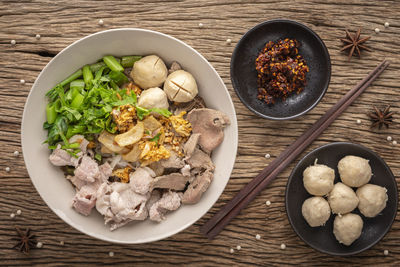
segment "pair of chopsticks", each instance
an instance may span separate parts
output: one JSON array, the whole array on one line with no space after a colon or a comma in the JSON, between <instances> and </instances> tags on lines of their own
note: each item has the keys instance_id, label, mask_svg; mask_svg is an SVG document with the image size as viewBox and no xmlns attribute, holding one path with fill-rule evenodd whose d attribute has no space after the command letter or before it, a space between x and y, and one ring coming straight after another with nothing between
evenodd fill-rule
<instances>
[{"instance_id":1,"label":"pair of chopsticks","mask_svg":"<svg viewBox=\"0 0 400 267\"><path fill-rule=\"evenodd\" d=\"M388 61L384 60L349 92L344 96L304 133L272 162L258 174L255 178L239 191L239 193L208 221L199 230L210 239L213 239L217 234L221 232L226 225L244 208L283 170L306 148L352 103L389 65Z\"/></svg>"}]
</instances>

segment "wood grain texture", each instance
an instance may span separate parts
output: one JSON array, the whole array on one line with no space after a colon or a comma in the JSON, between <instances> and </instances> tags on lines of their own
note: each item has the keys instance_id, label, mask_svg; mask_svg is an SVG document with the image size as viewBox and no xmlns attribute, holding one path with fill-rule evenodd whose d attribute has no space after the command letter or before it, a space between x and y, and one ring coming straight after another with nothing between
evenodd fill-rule
<instances>
[{"instance_id":1,"label":"wood grain texture","mask_svg":"<svg viewBox=\"0 0 400 267\"><path fill-rule=\"evenodd\" d=\"M384 58L391 60L391 65L372 86L311 145L302 155L323 144L338 141L349 141L365 145L383 157L397 177L400 171L399 145L395 146L385 139L389 135L400 142L399 124L383 131L371 130L366 114L374 104L380 106L391 104L395 112L400 113L400 80L398 71L400 67L400 25L398 19L400 12L400 1L335 0L321 1L262 1L248 0L220 1L216 0L178 1L145 0L137 1L85 1L81 0L55 1L1 0L0 5L0 204L0 265L68 265L109 264L147 266L152 264L205 266L226 265L238 266L243 265L309 265L328 266L341 264L362 265L396 265L400 260L400 219L398 215L391 230L385 238L371 249L353 257L331 257L313 250L300 240L290 226L285 213L284 195L287 178L297 159L265 190L213 241L209 241L199 233L199 226L229 200L267 164L281 152ZM116 245L97 240L80 233L66 224L51 211L42 200L31 183L22 158L12 156L15 150L20 151L20 126L25 100L36 77L52 57L72 42L97 31L121 27L137 27L159 31L176 37L187 43L204 55L216 69L227 86L235 105L239 123L239 148L234 170L225 191L210 212L195 224L179 234L161 241L143 245ZM260 22L276 18L289 18L302 22L317 32L328 46L332 62L332 78L328 91L320 104L306 115L293 120L281 122L265 120L255 116L242 105L232 88L229 75L230 57L236 43L247 30ZM363 58L347 62L347 57L339 51L345 27L355 31L359 27L363 28L362 34L373 35L368 44L374 51L364 53ZM28 257L13 249L14 226L30 227L44 245L42 249L34 249ZM9 215L19 209L23 212L13 220ZM238 245L243 249L232 254L228 251ZM104 19L104 26L98 26L98 19ZM286 243L286 250L280 250L280 243ZM378 35L373 32L376 27L382 29ZM387 20L390 24L389 29L382 26ZM227 37L233 41L231 45L225 44ZM12 39L16 40L17 46L9 45ZM261 240L255 240L255 234L261 234ZM108 251L116 252L114 257L109 257ZM39 41L34 38L36 34L43 36ZM382 255L385 249L389 250L389 256ZM263 158L266 153L271 154L271 159ZM264 204L268 199L272 204L268 207ZM9 173L5 172L7 165L12 169ZM200 22L204 24L203 28L197 27ZM20 79L27 82L20 85ZM362 124L355 124L358 118ZM39 109L38 116L43 116Z\"/></svg>"}]
</instances>

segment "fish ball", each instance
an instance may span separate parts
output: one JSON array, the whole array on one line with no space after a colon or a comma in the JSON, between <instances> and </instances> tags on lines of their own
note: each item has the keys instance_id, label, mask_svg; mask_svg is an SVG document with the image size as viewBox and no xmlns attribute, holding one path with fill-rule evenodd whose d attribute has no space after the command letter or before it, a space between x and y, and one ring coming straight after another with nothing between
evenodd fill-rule
<instances>
[{"instance_id":1,"label":"fish ball","mask_svg":"<svg viewBox=\"0 0 400 267\"><path fill-rule=\"evenodd\" d=\"M153 88L150 88L142 92L139 98L138 103L139 106L148 109L155 108L159 108L168 109L169 106L167 96L163 90L157 87Z\"/></svg>"},{"instance_id":2,"label":"fish ball","mask_svg":"<svg viewBox=\"0 0 400 267\"><path fill-rule=\"evenodd\" d=\"M333 169L325 165L319 164L315 164L317 165L310 166L305 169L303 173L303 180L304 186L308 193L318 196L322 196L327 194L333 189L334 183L335 173Z\"/></svg>"},{"instance_id":3,"label":"fish ball","mask_svg":"<svg viewBox=\"0 0 400 267\"><path fill-rule=\"evenodd\" d=\"M177 102L188 102L194 99L194 98L198 93L198 89L196 81L194 77L190 73L183 70L177 70L170 74L167 78L164 84L163 88L167 95L169 100Z\"/></svg>"},{"instance_id":4,"label":"fish ball","mask_svg":"<svg viewBox=\"0 0 400 267\"><path fill-rule=\"evenodd\" d=\"M335 184L332 190L329 194L328 197L328 201L333 213L338 214L345 214L350 212L354 210L357 206L359 202L359 201L356 194L355 193L351 188L344 184L339 182Z\"/></svg>"},{"instance_id":5,"label":"fish ball","mask_svg":"<svg viewBox=\"0 0 400 267\"><path fill-rule=\"evenodd\" d=\"M158 87L162 85L166 79L168 72L167 68L165 64L161 58L155 55L146 56L135 62L132 70L130 74L135 83L143 89L147 89L153 87Z\"/></svg>"},{"instance_id":6,"label":"fish ball","mask_svg":"<svg viewBox=\"0 0 400 267\"><path fill-rule=\"evenodd\" d=\"M302 206L302 212L303 216L307 222L311 227L316 227L324 225L329 218L331 213L331 210L328 203L324 198L320 197L311 197L304 201L303 205Z\"/></svg>"},{"instance_id":7,"label":"fish ball","mask_svg":"<svg viewBox=\"0 0 400 267\"><path fill-rule=\"evenodd\" d=\"M358 208L363 215L367 217L374 217L380 213L386 206L388 198L387 193L387 189L383 187L376 185L371 184L367 184L357 189L356 193L359 199L359 203Z\"/></svg>"},{"instance_id":8,"label":"fish ball","mask_svg":"<svg viewBox=\"0 0 400 267\"><path fill-rule=\"evenodd\" d=\"M340 177L343 183L351 187L359 187L369 182L372 175L372 171L370 166L369 161L363 158L355 156L346 156L339 161L338 166Z\"/></svg>"},{"instance_id":9,"label":"fish ball","mask_svg":"<svg viewBox=\"0 0 400 267\"><path fill-rule=\"evenodd\" d=\"M334 221L333 232L337 240L341 243L349 247L355 240L359 238L362 232L363 225L363 221L359 215L350 213L349 214L341 215L336 216Z\"/></svg>"}]
</instances>

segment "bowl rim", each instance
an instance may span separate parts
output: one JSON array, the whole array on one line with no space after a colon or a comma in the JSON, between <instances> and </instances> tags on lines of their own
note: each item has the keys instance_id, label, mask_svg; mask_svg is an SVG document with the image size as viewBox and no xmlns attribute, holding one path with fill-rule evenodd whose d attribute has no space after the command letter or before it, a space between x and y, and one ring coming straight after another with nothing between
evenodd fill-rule
<instances>
[{"instance_id":1,"label":"bowl rim","mask_svg":"<svg viewBox=\"0 0 400 267\"><path fill-rule=\"evenodd\" d=\"M375 245L384 238L391 228L396 218L398 206L398 191L397 186L394 187L395 192L396 196L395 207L396 212L395 214L387 226L387 227L381 236L373 242L364 248L357 250L353 252L343 253L332 252L311 244L302 237L299 233L293 221L291 216L288 211L288 188L289 183L293 180L294 172L303 162L307 158L313 153L324 149L331 146L344 145L348 145L359 148L365 151L374 155L390 173L393 179L395 184L397 185L397 183L394 175L390 168L383 159L377 153L370 149L360 144L353 143L349 142L333 142L321 146L314 149L305 155L296 165L292 170L287 182L285 192L285 204L286 214L292 229L294 230L298 237L300 237L303 242L315 250L328 254L335 256L349 256L353 255L358 254L369 249Z\"/></svg>"},{"instance_id":2,"label":"bowl rim","mask_svg":"<svg viewBox=\"0 0 400 267\"><path fill-rule=\"evenodd\" d=\"M208 67L216 74L217 78L223 86L228 96L228 100L232 108L232 116L233 124L232 121L230 127L235 127L233 135L233 150L231 154L234 155L234 160L229 168L230 170L228 175L231 176L236 160L238 145L238 130L236 110L228 89L227 88L221 77L212 65L205 57L192 47L184 42L170 35L157 31L139 28L131 28L114 28L93 33L85 36L73 42L64 48L52 58L40 72L34 82L25 101L21 124L21 147L24 152L24 143L29 141L23 141L26 139L25 118L26 118L27 106L33 94L33 90L41 76L42 76L53 62L70 48L78 43L82 42L87 39L92 37L110 32L121 31L144 32L162 36L162 37L171 39L174 41L179 43L187 48L207 63ZM217 202L224 191L230 179L227 179L219 195L208 209L197 218L182 226L159 236L155 238L142 239L135 242L129 241L123 241L110 238L103 235L99 235L93 232L88 232L83 230L76 224L69 220L66 220L60 215L58 210L52 205L47 202L31 177L29 170L25 153L22 153L26 169L28 173L30 180L34 186L36 191L42 199L46 206L64 222L80 232L91 237L112 243L121 244L140 244L158 241L172 236L184 230L194 224L204 216L215 204Z\"/></svg>"},{"instance_id":3,"label":"bowl rim","mask_svg":"<svg viewBox=\"0 0 400 267\"><path fill-rule=\"evenodd\" d=\"M287 19L272 19L260 23L256 25L247 31L240 39L236 45L231 57L230 68L230 74L232 85L236 93L243 105L247 107L251 111L255 114L263 118L268 119L280 121L293 119L303 115L307 113L315 107L322 99L327 91L330 83L331 77L331 61L329 52L325 44L318 34L312 30L312 29L301 23L293 20ZM274 23L284 23L297 26L302 28L310 33L316 38L322 47L324 52L324 56L327 58L328 68L328 78L323 88L322 92L318 98L313 104L303 111L297 114L291 116L281 117L277 117L264 114L256 110L247 103L246 102L240 93L239 89L239 85L234 81L233 76L233 70L234 60L239 51L239 47L241 44L252 32L269 24L273 24Z\"/></svg>"}]
</instances>

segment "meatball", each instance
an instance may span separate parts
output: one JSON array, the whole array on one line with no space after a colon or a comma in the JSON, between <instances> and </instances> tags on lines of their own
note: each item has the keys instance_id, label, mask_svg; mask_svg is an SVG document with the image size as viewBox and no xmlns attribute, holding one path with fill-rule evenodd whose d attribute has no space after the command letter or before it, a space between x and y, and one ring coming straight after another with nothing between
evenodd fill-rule
<instances>
[{"instance_id":1,"label":"meatball","mask_svg":"<svg viewBox=\"0 0 400 267\"><path fill-rule=\"evenodd\" d=\"M331 210L328 203L324 198L320 197L311 197L304 201L303 205L302 206L302 212L303 216L307 222L311 227L316 227L324 225L329 218L331 213Z\"/></svg>"},{"instance_id":2,"label":"meatball","mask_svg":"<svg viewBox=\"0 0 400 267\"><path fill-rule=\"evenodd\" d=\"M350 212L354 210L357 206L359 202L359 201L355 193L351 188L344 184L339 182L335 184L332 190L329 194L328 197L328 201L329 203L333 213L338 214L345 214Z\"/></svg>"},{"instance_id":3,"label":"meatball","mask_svg":"<svg viewBox=\"0 0 400 267\"><path fill-rule=\"evenodd\" d=\"M164 84L163 88L167 95L169 100L177 102L188 102L194 99L194 98L198 93L198 89L196 81L190 73L183 70L177 70L170 74L167 78Z\"/></svg>"},{"instance_id":4,"label":"meatball","mask_svg":"<svg viewBox=\"0 0 400 267\"><path fill-rule=\"evenodd\" d=\"M359 199L359 203L358 208L363 215L367 217L375 217L386 207L386 203L388 199L387 193L387 189L383 187L376 185L371 184L367 184L357 189L356 193Z\"/></svg>"},{"instance_id":5,"label":"meatball","mask_svg":"<svg viewBox=\"0 0 400 267\"><path fill-rule=\"evenodd\" d=\"M369 161L363 158L355 156L346 156L339 161L338 166L340 177L343 183L351 187L359 187L363 185L368 183L372 175L372 171L370 166Z\"/></svg>"},{"instance_id":6,"label":"meatball","mask_svg":"<svg viewBox=\"0 0 400 267\"><path fill-rule=\"evenodd\" d=\"M359 238L362 232L363 225L363 221L359 215L350 213L349 214L336 216L334 221L333 232L337 240L341 243L349 247L355 240Z\"/></svg>"},{"instance_id":7,"label":"meatball","mask_svg":"<svg viewBox=\"0 0 400 267\"><path fill-rule=\"evenodd\" d=\"M156 108L161 108L168 109L169 106L166 94L163 90L157 87L153 87L155 88L150 88L142 92L139 98L138 103L139 106L147 109Z\"/></svg>"},{"instance_id":8,"label":"meatball","mask_svg":"<svg viewBox=\"0 0 400 267\"><path fill-rule=\"evenodd\" d=\"M328 194L332 189L334 184L335 173L333 169L325 165L319 164L315 164L317 165L310 166L305 169L303 173L303 180L304 186L308 193L318 196L322 196Z\"/></svg>"},{"instance_id":9,"label":"meatball","mask_svg":"<svg viewBox=\"0 0 400 267\"><path fill-rule=\"evenodd\" d=\"M167 68L165 64L161 58L155 55L151 55L144 57L139 60L135 62L132 70L130 74L135 83L143 89L147 89L153 87L158 87L162 85L166 79L168 72Z\"/></svg>"}]
</instances>

